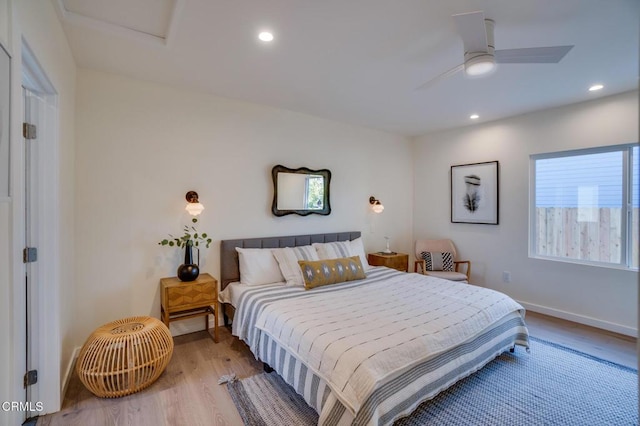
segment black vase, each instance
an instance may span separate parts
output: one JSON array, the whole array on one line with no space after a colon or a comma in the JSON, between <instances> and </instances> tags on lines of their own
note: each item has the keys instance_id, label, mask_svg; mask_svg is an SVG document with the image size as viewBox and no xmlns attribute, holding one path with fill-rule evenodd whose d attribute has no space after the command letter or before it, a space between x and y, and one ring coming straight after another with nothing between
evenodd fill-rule
<instances>
[{"instance_id":1,"label":"black vase","mask_svg":"<svg viewBox=\"0 0 640 426\"><path fill-rule=\"evenodd\" d=\"M182 281L187 282L193 281L197 279L199 275L199 269L198 265L193 263L192 249L192 245L185 245L185 256L184 263L178 267L177 274L178 278Z\"/></svg>"}]
</instances>

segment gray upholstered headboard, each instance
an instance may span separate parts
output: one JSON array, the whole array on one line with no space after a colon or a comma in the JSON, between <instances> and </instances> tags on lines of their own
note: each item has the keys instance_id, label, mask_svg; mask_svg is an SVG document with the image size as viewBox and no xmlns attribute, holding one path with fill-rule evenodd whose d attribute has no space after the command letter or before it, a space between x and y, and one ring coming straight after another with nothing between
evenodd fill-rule
<instances>
[{"instance_id":1,"label":"gray upholstered headboard","mask_svg":"<svg viewBox=\"0 0 640 426\"><path fill-rule=\"evenodd\" d=\"M225 240L221 240L220 257L221 289L224 289L229 283L240 280L238 257L235 247L246 248L273 248L292 247L308 245L315 243L323 243L341 241L353 240L361 236L361 231L347 232L289 236L256 238Z\"/></svg>"}]
</instances>

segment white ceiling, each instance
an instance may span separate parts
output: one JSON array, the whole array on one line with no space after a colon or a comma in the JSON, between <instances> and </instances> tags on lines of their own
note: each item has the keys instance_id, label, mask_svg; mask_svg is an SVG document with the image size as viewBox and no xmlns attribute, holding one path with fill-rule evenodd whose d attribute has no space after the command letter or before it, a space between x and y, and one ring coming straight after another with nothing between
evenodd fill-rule
<instances>
[{"instance_id":1,"label":"white ceiling","mask_svg":"<svg viewBox=\"0 0 640 426\"><path fill-rule=\"evenodd\" d=\"M101 70L227 97L288 109L340 121L406 135L415 135L473 124L468 115L478 113L482 122L636 89L638 85L640 1L634 0L237 0L54 0L75 58L79 67ZM503 64L489 77L470 79L459 73L424 90L415 90L428 80L463 62L462 44L450 15L483 9L486 17L495 20L495 49L565 45L576 45L559 64ZM272 30L276 39L268 45L256 38L262 29ZM588 92L587 88L596 81L605 85L604 91Z\"/></svg>"}]
</instances>

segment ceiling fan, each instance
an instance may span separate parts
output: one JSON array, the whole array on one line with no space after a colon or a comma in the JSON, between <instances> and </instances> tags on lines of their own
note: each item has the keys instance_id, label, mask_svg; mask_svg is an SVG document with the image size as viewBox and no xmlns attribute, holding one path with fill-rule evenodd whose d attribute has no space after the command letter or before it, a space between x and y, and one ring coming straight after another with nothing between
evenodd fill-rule
<instances>
[{"instance_id":1,"label":"ceiling fan","mask_svg":"<svg viewBox=\"0 0 640 426\"><path fill-rule=\"evenodd\" d=\"M495 69L496 63L505 64L520 64L557 63L574 47L571 45L523 48L500 50L495 50L494 39L494 21L490 19L485 19L483 11L477 11L468 13L458 14L452 16L464 44L464 62L457 66L435 77L421 85L416 89L424 89L432 86L439 81L449 77L460 71L464 70L466 75L472 77L486 75Z\"/></svg>"}]
</instances>

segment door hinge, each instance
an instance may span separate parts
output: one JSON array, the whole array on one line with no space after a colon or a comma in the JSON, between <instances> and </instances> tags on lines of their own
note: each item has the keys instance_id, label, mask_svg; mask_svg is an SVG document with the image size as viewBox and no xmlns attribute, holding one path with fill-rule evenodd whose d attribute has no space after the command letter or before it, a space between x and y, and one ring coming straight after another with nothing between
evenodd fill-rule
<instances>
[{"instance_id":1,"label":"door hinge","mask_svg":"<svg viewBox=\"0 0 640 426\"><path fill-rule=\"evenodd\" d=\"M25 373L23 381L24 385L24 389L25 387L33 385L37 383L38 377L37 370L30 370Z\"/></svg>"},{"instance_id":2,"label":"door hinge","mask_svg":"<svg viewBox=\"0 0 640 426\"><path fill-rule=\"evenodd\" d=\"M36 125L24 122L23 125L23 137L28 140L36 139L37 135L37 132Z\"/></svg>"},{"instance_id":3,"label":"door hinge","mask_svg":"<svg viewBox=\"0 0 640 426\"><path fill-rule=\"evenodd\" d=\"M29 263L37 261L37 248L35 247L27 247L23 249L23 263Z\"/></svg>"}]
</instances>

